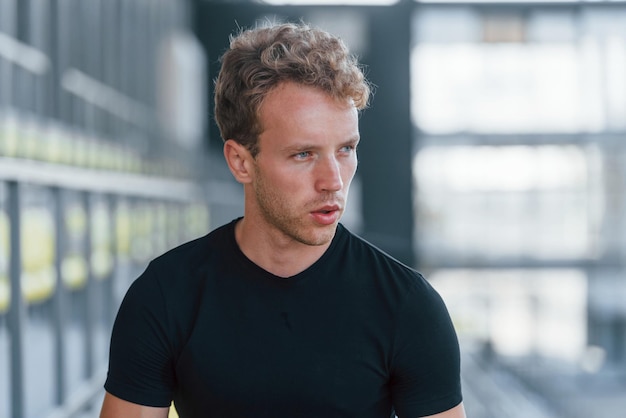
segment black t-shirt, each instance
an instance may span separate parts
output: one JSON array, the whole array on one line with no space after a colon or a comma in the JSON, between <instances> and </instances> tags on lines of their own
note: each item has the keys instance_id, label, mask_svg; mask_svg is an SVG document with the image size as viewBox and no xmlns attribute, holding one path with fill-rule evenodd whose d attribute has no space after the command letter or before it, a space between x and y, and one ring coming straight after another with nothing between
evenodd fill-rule
<instances>
[{"instance_id":1,"label":"black t-shirt","mask_svg":"<svg viewBox=\"0 0 626 418\"><path fill-rule=\"evenodd\" d=\"M287 279L275 276L254 264L239 249L234 237L234 221L203 237L177 247L151 262L147 269L130 287L119 310L112 334L109 371L105 387L111 394L131 402L151 406L169 406L173 399L180 417L258 418L301 417L329 418L333 417L388 418L395 412L399 417L417 417L435 414L456 406L461 400L459 346L446 307L437 293L421 275L339 226L330 247L320 259L304 271Z\"/></svg>"}]
</instances>

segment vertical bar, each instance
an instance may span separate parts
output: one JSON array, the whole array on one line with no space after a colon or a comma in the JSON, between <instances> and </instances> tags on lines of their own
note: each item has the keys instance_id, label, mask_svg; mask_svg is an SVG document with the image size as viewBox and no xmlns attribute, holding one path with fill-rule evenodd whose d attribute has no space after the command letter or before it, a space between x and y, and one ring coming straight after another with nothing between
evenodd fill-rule
<instances>
[{"instance_id":1,"label":"vertical bar","mask_svg":"<svg viewBox=\"0 0 626 418\"><path fill-rule=\"evenodd\" d=\"M69 43L69 52L67 64L67 68L74 68L79 70L85 72L84 62L85 34L84 28L85 24L84 6L80 0L68 0L67 15L67 23L71 29L67 31L66 35ZM68 107L70 122L74 129L76 134L82 129L84 116L82 99L69 94L70 99ZM75 165L79 161L75 160L71 163Z\"/></svg>"},{"instance_id":2,"label":"vertical bar","mask_svg":"<svg viewBox=\"0 0 626 418\"><path fill-rule=\"evenodd\" d=\"M84 12L84 21L86 26L84 29L84 53L85 57L84 64L85 73L91 77L101 81L100 55L101 51L101 30L99 8L99 0L91 0L88 2L83 2ZM93 168L97 165L99 157L96 151L99 139L99 116L101 112L99 107L84 100L85 116L83 127L85 138L88 143L87 162L88 166Z\"/></svg>"},{"instance_id":3,"label":"vertical bar","mask_svg":"<svg viewBox=\"0 0 626 418\"><path fill-rule=\"evenodd\" d=\"M94 294L96 290L94 281L92 264L91 260L92 256L92 206L89 191L82 192L87 222L85 241L85 255L87 262L87 282L85 290L85 302L84 306L85 322L85 377L90 378L94 375L94 336L95 320L96 316L94 311L97 306L94 302L95 295Z\"/></svg>"},{"instance_id":4,"label":"vertical bar","mask_svg":"<svg viewBox=\"0 0 626 418\"><path fill-rule=\"evenodd\" d=\"M54 50L51 55L53 63L52 70L52 76L55 83L54 88L54 117L60 119L64 126L69 126L71 120L70 99L68 95L57 80L61 80L64 72L69 65L72 41L70 34L73 27L72 22L69 17L69 13L70 5L68 0L54 0L53 7L54 10L53 15L54 24L53 31L55 32L53 46Z\"/></svg>"},{"instance_id":5,"label":"vertical bar","mask_svg":"<svg viewBox=\"0 0 626 418\"><path fill-rule=\"evenodd\" d=\"M112 328L117 308L114 291L116 282L117 281L119 260L118 259L117 236L117 216L118 197L114 195L109 195L107 198L107 203L111 217L110 227L113 232L111 236L110 249L113 265L110 275L106 281L105 286L105 319L107 327Z\"/></svg>"},{"instance_id":6,"label":"vertical bar","mask_svg":"<svg viewBox=\"0 0 626 418\"><path fill-rule=\"evenodd\" d=\"M10 286L10 305L8 317L8 322L10 333L10 345L11 375L10 380L11 402L11 418L24 418L24 385L23 338L25 319L25 305L22 297L21 280L21 239L20 216L20 185L15 181L9 181L7 185L8 199L8 210L10 229L10 255L9 264Z\"/></svg>"},{"instance_id":7,"label":"vertical bar","mask_svg":"<svg viewBox=\"0 0 626 418\"><path fill-rule=\"evenodd\" d=\"M30 27L30 21L29 17L31 5L30 4L31 0L20 0L16 2L17 12L17 17L16 38L25 43L29 43Z\"/></svg>"},{"instance_id":8,"label":"vertical bar","mask_svg":"<svg viewBox=\"0 0 626 418\"><path fill-rule=\"evenodd\" d=\"M13 90L16 107L22 112L33 110L33 101L34 95L32 94L33 90L32 75L24 68L17 67L14 76ZM30 0L19 0L16 4L16 14L17 20L16 33L16 37L20 42L30 45L30 8L31 10Z\"/></svg>"},{"instance_id":9,"label":"vertical bar","mask_svg":"<svg viewBox=\"0 0 626 418\"><path fill-rule=\"evenodd\" d=\"M50 50L49 45L50 39L48 35L49 27L49 23L48 19L50 14L49 5L49 0L45 1L39 0L30 0L30 6L27 17L29 21L28 36L28 43L32 46L40 51L50 58ZM30 74L33 87L33 103L32 107L34 114L40 117L46 116L47 106L46 102L47 98L46 84L48 75L48 70L43 73L34 73ZM35 155L41 156L40 151L35 151Z\"/></svg>"},{"instance_id":10,"label":"vertical bar","mask_svg":"<svg viewBox=\"0 0 626 418\"><path fill-rule=\"evenodd\" d=\"M58 0L50 0L49 6L48 27L46 34L49 40L48 49L48 54L50 58L50 68L46 79L47 97L45 113L47 117L54 119L60 119L61 112L59 111L60 105L60 100L59 83L56 81L60 79L59 62L59 7Z\"/></svg>"},{"instance_id":11,"label":"vertical bar","mask_svg":"<svg viewBox=\"0 0 626 418\"><path fill-rule=\"evenodd\" d=\"M101 53L99 57L100 62L99 66L101 69L101 81L115 90L111 77L111 64L109 61L111 58L112 35L113 31L110 26L112 22L111 15L112 8L116 5L111 0L100 2L100 9L98 13L101 17ZM101 108L100 113L101 121L100 130L102 138L108 142L113 135L111 131L111 115L110 110L103 111Z\"/></svg>"},{"instance_id":12,"label":"vertical bar","mask_svg":"<svg viewBox=\"0 0 626 418\"><path fill-rule=\"evenodd\" d=\"M10 88L11 84L9 79L10 73L10 62L1 55L0 56L0 111L10 104ZM0 0L0 33L7 35L10 34L9 25L12 15L9 0Z\"/></svg>"},{"instance_id":13,"label":"vertical bar","mask_svg":"<svg viewBox=\"0 0 626 418\"><path fill-rule=\"evenodd\" d=\"M67 396L67 391L65 351L66 342L65 335L66 313L65 308L67 300L62 274L62 263L65 250L66 233L64 219L64 208L61 190L57 187L52 189L54 217L56 226L55 249L55 266L57 281L56 290L53 296L53 316L54 347L55 391L55 401L57 405L63 405Z\"/></svg>"},{"instance_id":14,"label":"vertical bar","mask_svg":"<svg viewBox=\"0 0 626 418\"><path fill-rule=\"evenodd\" d=\"M5 68L5 72L0 72L0 91L1 91L0 95L4 96L1 103L10 108L14 104L15 100L14 91L15 77L14 64L9 60L7 59L0 63ZM5 0L0 3L0 31L9 36L14 37L16 36L17 16L17 9L16 0Z\"/></svg>"}]
</instances>

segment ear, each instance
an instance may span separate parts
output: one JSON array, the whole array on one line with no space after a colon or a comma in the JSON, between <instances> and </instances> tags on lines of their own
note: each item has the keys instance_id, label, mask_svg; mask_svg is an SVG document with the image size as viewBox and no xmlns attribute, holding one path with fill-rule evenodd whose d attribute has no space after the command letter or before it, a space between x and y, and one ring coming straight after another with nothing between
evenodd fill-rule
<instances>
[{"instance_id":1,"label":"ear","mask_svg":"<svg viewBox=\"0 0 626 418\"><path fill-rule=\"evenodd\" d=\"M246 147L232 139L228 139L224 144L223 150L226 161L231 172L237 181L243 184L248 183L252 180L253 164L253 158L249 151Z\"/></svg>"}]
</instances>

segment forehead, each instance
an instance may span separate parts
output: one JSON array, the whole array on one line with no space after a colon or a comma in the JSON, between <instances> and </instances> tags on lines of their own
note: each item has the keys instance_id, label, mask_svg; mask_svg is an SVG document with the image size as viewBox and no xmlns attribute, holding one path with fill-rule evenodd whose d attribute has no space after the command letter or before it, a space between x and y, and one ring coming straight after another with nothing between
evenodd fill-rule
<instances>
[{"instance_id":1,"label":"forehead","mask_svg":"<svg viewBox=\"0 0 626 418\"><path fill-rule=\"evenodd\" d=\"M307 125L319 125L330 124L337 128L349 130L358 130L358 112L351 100L337 100L323 90L290 82L284 82L269 92L261 104L259 111L259 117L263 131L274 128L298 128Z\"/></svg>"}]
</instances>

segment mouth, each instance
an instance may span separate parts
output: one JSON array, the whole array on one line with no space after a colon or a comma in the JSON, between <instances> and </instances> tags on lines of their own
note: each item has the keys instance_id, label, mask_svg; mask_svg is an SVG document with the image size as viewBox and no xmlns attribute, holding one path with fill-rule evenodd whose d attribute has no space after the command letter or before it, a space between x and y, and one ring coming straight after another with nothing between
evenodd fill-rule
<instances>
[{"instance_id":1,"label":"mouth","mask_svg":"<svg viewBox=\"0 0 626 418\"><path fill-rule=\"evenodd\" d=\"M311 211L311 214L316 222L322 225L327 225L334 224L339 218L341 211L341 207L338 205L327 205Z\"/></svg>"},{"instance_id":2,"label":"mouth","mask_svg":"<svg viewBox=\"0 0 626 418\"><path fill-rule=\"evenodd\" d=\"M314 213L318 213L327 214L335 212L340 211L340 206L338 205L327 205L325 206L313 211Z\"/></svg>"}]
</instances>

